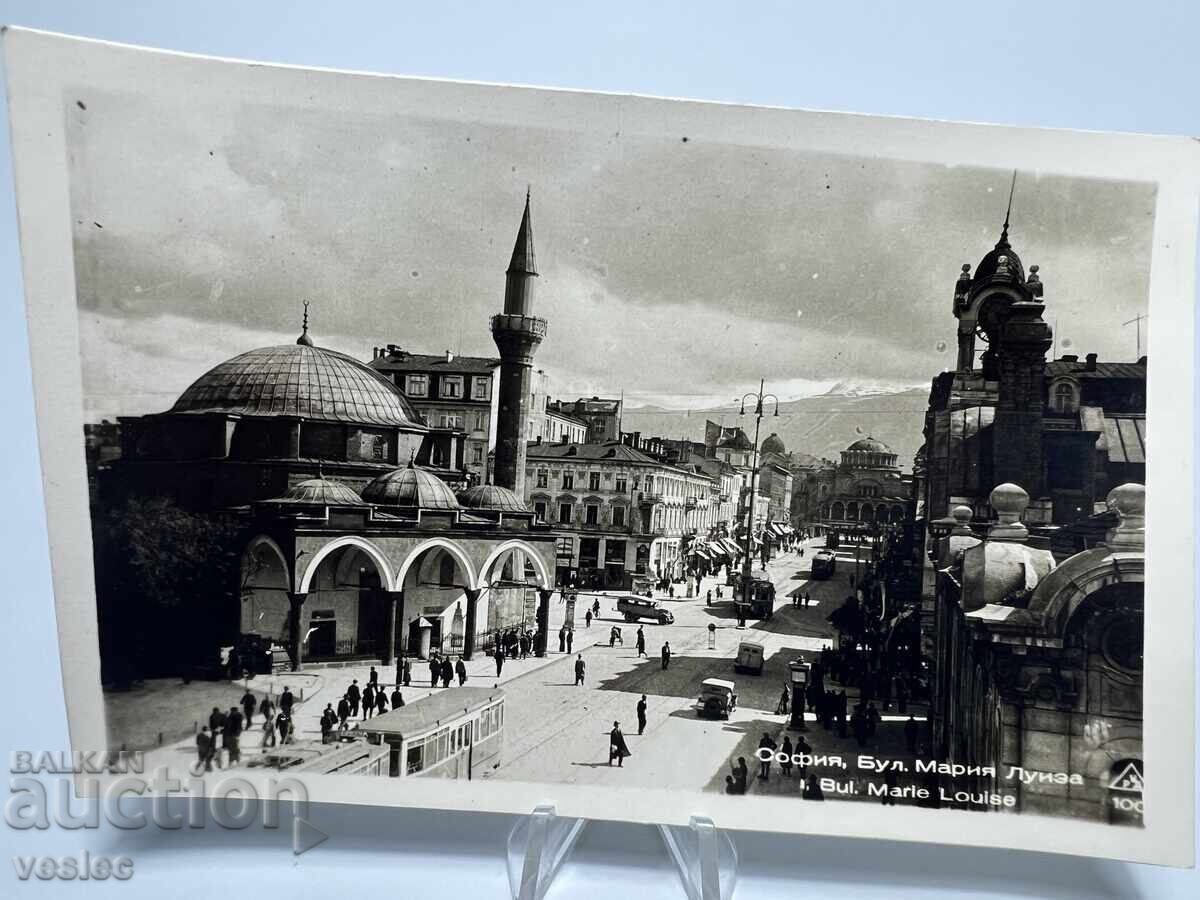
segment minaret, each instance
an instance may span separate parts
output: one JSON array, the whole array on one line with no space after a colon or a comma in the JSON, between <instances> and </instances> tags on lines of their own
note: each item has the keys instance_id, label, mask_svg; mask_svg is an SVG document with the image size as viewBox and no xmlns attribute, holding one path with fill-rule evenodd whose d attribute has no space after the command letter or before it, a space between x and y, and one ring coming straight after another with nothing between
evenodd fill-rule
<instances>
[{"instance_id":1,"label":"minaret","mask_svg":"<svg viewBox=\"0 0 1200 900\"><path fill-rule=\"evenodd\" d=\"M546 332L546 321L532 315L535 280L537 276L530 213L530 197L527 189L525 207L507 273L503 312L492 317L491 330L501 358L494 474L494 484L510 489L520 497L525 498L526 426L531 386L531 369L534 355Z\"/></svg>"}]
</instances>

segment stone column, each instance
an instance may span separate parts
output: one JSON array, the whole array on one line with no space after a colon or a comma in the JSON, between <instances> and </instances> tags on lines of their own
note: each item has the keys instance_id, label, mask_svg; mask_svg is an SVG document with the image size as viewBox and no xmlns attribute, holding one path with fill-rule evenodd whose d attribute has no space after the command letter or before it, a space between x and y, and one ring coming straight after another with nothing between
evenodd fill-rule
<instances>
[{"instance_id":1,"label":"stone column","mask_svg":"<svg viewBox=\"0 0 1200 900\"><path fill-rule=\"evenodd\" d=\"M303 639L302 624L303 606L307 595L303 593L296 593L288 592L288 598L290 607L289 616L289 652L291 659L291 671L301 671L303 659Z\"/></svg>"},{"instance_id":2,"label":"stone column","mask_svg":"<svg viewBox=\"0 0 1200 900\"><path fill-rule=\"evenodd\" d=\"M481 590L465 589L464 593L466 597L466 607L464 641L462 656L464 660L471 660L475 649L477 625L477 605Z\"/></svg>"},{"instance_id":3,"label":"stone column","mask_svg":"<svg viewBox=\"0 0 1200 900\"><path fill-rule=\"evenodd\" d=\"M381 664L390 666L396 654L396 640L395 636L397 623L398 609L402 614L403 606L403 591L381 591L385 606L385 631L383 645L381 653Z\"/></svg>"},{"instance_id":4,"label":"stone column","mask_svg":"<svg viewBox=\"0 0 1200 900\"><path fill-rule=\"evenodd\" d=\"M539 658L545 657L547 652L549 625L549 612L550 600L553 590L538 589L539 604L537 610L537 623L538 627L535 645L535 656Z\"/></svg>"}]
</instances>

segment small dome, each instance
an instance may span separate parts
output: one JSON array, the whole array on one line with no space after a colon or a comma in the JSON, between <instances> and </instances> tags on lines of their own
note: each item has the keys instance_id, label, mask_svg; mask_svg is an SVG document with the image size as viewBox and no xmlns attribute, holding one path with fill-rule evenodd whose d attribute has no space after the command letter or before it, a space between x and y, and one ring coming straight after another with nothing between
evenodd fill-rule
<instances>
[{"instance_id":1,"label":"small dome","mask_svg":"<svg viewBox=\"0 0 1200 900\"><path fill-rule=\"evenodd\" d=\"M528 512L528 508L512 490L495 485L476 485L459 494L457 499L464 509L473 510L488 510L506 512Z\"/></svg>"},{"instance_id":2,"label":"small dome","mask_svg":"<svg viewBox=\"0 0 1200 900\"><path fill-rule=\"evenodd\" d=\"M876 453L891 453L891 450L886 445L870 436L857 440L848 447L846 452L857 451Z\"/></svg>"},{"instance_id":3,"label":"small dome","mask_svg":"<svg viewBox=\"0 0 1200 900\"><path fill-rule=\"evenodd\" d=\"M318 477L298 483L290 488L284 495L269 502L298 503L335 506L346 505L363 505L363 501L353 489L338 481Z\"/></svg>"},{"instance_id":4,"label":"small dome","mask_svg":"<svg viewBox=\"0 0 1200 900\"><path fill-rule=\"evenodd\" d=\"M775 454L782 455L786 454L785 446L782 440L776 433L772 433L763 443L760 451L765 454Z\"/></svg>"},{"instance_id":5,"label":"small dome","mask_svg":"<svg viewBox=\"0 0 1200 900\"><path fill-rule=\"evenodd\" d=\"M362 500L373 504L424 509L456 510L461 508L451 489L442 479L423 469L411 465L405 468L398 468L375 478L362 490Z\"/></svg>"},{"instance_id":6,"label":"small dome","mask_svg":"<svg viewBox=\"0 0 1200 900\"><path fill-rule=\"evenodd\" d=\"M1024 283L1025 277L1022 262L1007 240L1007 231L1005 231L1000 240L981 260L975 271L974 284L979 285L985 281L994 278L1009 280L1018 283Z\"/></svg>"}]
</instances>

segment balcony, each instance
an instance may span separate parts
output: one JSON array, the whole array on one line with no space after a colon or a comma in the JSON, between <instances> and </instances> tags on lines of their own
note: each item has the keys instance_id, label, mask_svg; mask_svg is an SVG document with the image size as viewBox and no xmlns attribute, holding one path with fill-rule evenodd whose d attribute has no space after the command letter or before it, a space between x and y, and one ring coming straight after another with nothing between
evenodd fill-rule
<instances>
[{"instance_id":1,"label":"balcony","mask_svg":"<svg viewBox=\"0 0 1200 900\"><path fill-rule=\"evenodd\" d=\"M638 497L638 502L642 504L655 504L663 502L663 495L659 492L639 492Z\"/></svg>"}]
</instances>

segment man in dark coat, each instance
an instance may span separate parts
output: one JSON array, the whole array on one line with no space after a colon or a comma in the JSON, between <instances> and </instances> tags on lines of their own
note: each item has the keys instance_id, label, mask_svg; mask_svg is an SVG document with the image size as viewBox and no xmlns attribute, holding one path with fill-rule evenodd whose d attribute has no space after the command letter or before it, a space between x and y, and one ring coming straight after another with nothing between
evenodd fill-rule
<instances>
[{"instance_id":1,"label":"man in dark coat","mask_svg":"<svg viewBox=\"0 0 1200 900\"><path fill-rule=\"evenodd\" d=\"M647 708L647 696L643 694L637 705L638 734L642 735L646 726L647 718L646 714Z\"/></svg>"},{"instance_id":2,"label":"man in dark coat","mask_svg":"<svg viewBox=\"0 0 1200 900\"><path fill-rule=\"evenodd\" d=\"M348 719L350 715L350 706L347 698L344 696L339 702L337 708L337 715L339 726L344 730L347 726Z\"/></svg>"},{"instance_id":3,"label":"man in dark coat","mask_svg":"<svg viewBox=\"0 0 1200 900\"><path fill-rule=\"evenodd\" d=\"M645 635L642 626L639 626L636 636L636 647L638 659L647 655L646 650Z\"/></svg>"},{"instance_id":4,"label":"man in dark coat","mask_svg":"<svg viewBox=\"0 0 1200 900\"><path fill-rule=\"evenodd\" d=\"M614 758L618 761L618 767L623 767L623 759L631 755L619 726L619 722L614 721L613 727L610 734L609 758L608 763L610 767Z\"/></svg>"},{"instance_id":5,"label":"man in dark coat","mask_svg":"<svg viewBox=\"0 0 1200 900\"><path fill-rule=\"evenodd\" d=\"M247 730L252 726L252 716L258 702L254 694L248 689L241 699L241 703L244 714L245 726Z\"/></svg>"},{"instance_id":6,"label":"man in dark coat","mask_svg":"<svg viewBox=\"0 0 1200 900\"><path fill-rule=\"evenodd\" d=\"M200 731L197 735L196 740L198 758L197 761L197 769L203 768L206 771L212 772L212 739L208 730L208 726L202 726Z\"/></svg>"},{"instance_id":7,"label":"man in dark coat","mask_svg":"<svg viewBox=\"0 0 1200 900\"><path fill-rule=\"evenodd\" d=\"M346 696L350 706L350 715L356 717L358 714L361 692L355 678L347 691Z\"/></svg>"},{"instance_id":8,"label":"man in dark coat","mask_svg":"<svg viewBox=\"0 0 1200 900\"><path fill-rule=\"evenodd\" d=\"M437 686L440 674L440 663L436 656L431 654L428 664L430 672L431 684L431 688Z\"/></svg>"},{"instance_id":9,"label":"man in dark coat","mask_svg":"<svg viewBox=\"0 0 1200 900\"><path fill-rule=\"evenodd\" d=\"M668 642L664 642L661 652L662 665L662 669L666 670L669 666L671 655L671 650Z\"/></svg>"},{"instance_id":10,"label":"man in dark coat","mask_svg":"<svg viewBox=\"0 0 1200 900\"><path fill-rule=\"evenodd\" d=\"M568 653L572 652L573 638L573 629L567 629L566 634L566 652Z\"/></svg>"},{"instance_id":11,"label":"man in dark coat","mask_svg":"<svg viewBox=\"0 0 1200 900\"><path fill-rule=\"evenodd\" d=\"M326 707L322 712L320 720L320 724L322 743L329 743L331 739L334 724L336 721L336 715L333 710L331 704L327 703Z\"/></svg>"},{"instance_id":12,"label":"man in dark coat","mask_svg":"<svg viewBox=\"0 0 1200 900\"><path fill-rule=\"evenodd\" d=\"M375 701L376 711L380 716L388 711L388 703L386 694L383 688L379 688L376 692Z\"/></svg>"},{"instance_id":13,"label":"man in dark coat","mask_svg":"<svg viewBox=\"0 0 1200 900\"><path fill-rule=\"evenodd\" d=\"M276 718L276 727L279 733L281 745L293 742L292 722L289 714L281 711Z\"/></svg>"},{"instance_id":14,"label":"man in dark coat","mask_svg":"<svg viewBox=\"0 0 1200 900\"><path fill-rule=\"evenodd\" d=\"M363 692L362 699L362 719L369 719L374 714L375 706L375 690L372 684L368 683Z\"/></svg>"},{"instance_id":15,"label":"man in dark coat","mask_svg":"<svg viewBox=\"0 0 1200 900\"><path fill-rule=\"evenodd\" d=\"M294 702L294 697L289 687L285 687L280 699L280 708L282 712L290 716L291 714Z\"/></svg>"},{"instance_id":16,"label":"man in dark coat","mask_svg":"<svg viewBox=\"0 0 1200 900\"><path fill-rule=\"evenodd\" d=\"M764 733L761 738L757 748L761 751L768 748L772 753L769 755L759 753L760 768L759 779L768 779L772 760L774 756L774 752L777 746L769 734Z\"/></svg>"},{"instance_id":17,"label":"man in dark coat","mask_svg":"<svg viewBox=\"0 0 1200 900\"><path fill-rule=\"evenodd\" d=\"M463 686L467 679L467 671L463 660L460 656L455 665L455 669L459 685L459 686Z\"/></svg>"},{"instance_id":18,"label":"man in dark coat","mask_svg":"<svg viewBox=\"0 0 1200 900\"><path fill-rule=\"evenodd\" d=\"M404 707L405 703L401 692L398 687L392 691L390 699L392 708L394 710Z\"/></svg>"},{"instance_id":19,"label":"man in dark coat","mask_svg":"<svg viewBox=\"0 0 1200 900\"><path fill-rule=\"evenodd\" d=\"M453 680L454 676L454 668L448 657L442 659L440 670L443 686L448 688Z\"/></svg>"},{"instance_id":20,"label":"man in dark coat","mask_svg":"<svg viewBox=\"0 0 1200 900\"><path fill-rule=\"evenodd\" d=\"M577 686L584 684L585 668L585 663L582 658L582 654L579 654L574 664L575 680L574 684Z\"/></svg>"},{"instance_id":21,"label":"man in dark coat","mask_svg":"<svg viewBox=\"0 0 1200 900\"><path fill-rule=\"evenodd\" d=\"M559 653L566 653L567 630L565 624L560 630L558 634L559 642Z\"/></svg>"},{"instance_id":22,"label":"man in dark coat","mask_svg":"<svg viewBox=\"0 0 1200 900\"><path fill-rule=\"evenodd\" d=\"M494 654L496 673L497 678L499 678L501 674L504 662L504 654L499 644L497 644Z\"/></svg>"},{"instance_id":23,"label":"man in dark coat","mask_svg":"<svg viewBox=\"0 0 1200 900\"><path fill-rule=\"evenodd\" d=\"M375 666L371 666L368 680L370 685L378 688L378 673Z\"/></svg>"},{"instance_id":24,"label":"man in dark coat","mask_svg":"<svg viewBox=\"0 0 1200 900\"><path fill-rule=\"evenodd\" d=\"M411 660L406 656L403 662L403 685L408 688L411 684L412 668Z\"/></svg>"}]
</instances>

